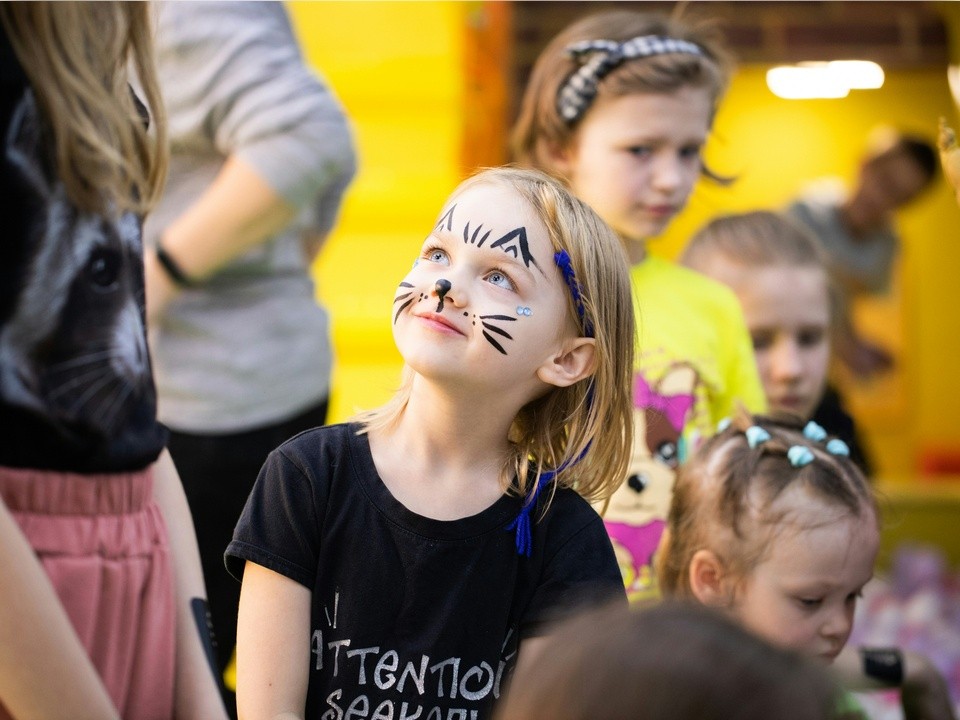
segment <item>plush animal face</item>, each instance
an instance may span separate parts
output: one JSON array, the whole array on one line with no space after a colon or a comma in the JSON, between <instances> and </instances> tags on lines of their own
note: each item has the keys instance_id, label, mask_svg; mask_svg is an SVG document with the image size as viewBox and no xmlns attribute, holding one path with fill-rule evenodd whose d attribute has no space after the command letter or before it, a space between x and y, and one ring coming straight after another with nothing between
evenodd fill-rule
<instances>
[{"instance_id":1,"label":"plush animal face","mask_svg":"<svg viewBox=\"0 0 960 720\"><path fill-rule=\"evenodd\" d=\"M4 141L4 171L17 176L8 182L29 219L12 277L16 277L16 294L5 296L0 331L0 394L6 403L38 412L58 424L108 436L124 423L136 401L150 386L150 369L145 340L144 321L137 299L142 298L142 261L139 218L128 212L110 218L78 212L68 200L62 183L56 180L44 155L39 114L31 92L27 91L18 105Z\"/></svg>"}]
</instances>

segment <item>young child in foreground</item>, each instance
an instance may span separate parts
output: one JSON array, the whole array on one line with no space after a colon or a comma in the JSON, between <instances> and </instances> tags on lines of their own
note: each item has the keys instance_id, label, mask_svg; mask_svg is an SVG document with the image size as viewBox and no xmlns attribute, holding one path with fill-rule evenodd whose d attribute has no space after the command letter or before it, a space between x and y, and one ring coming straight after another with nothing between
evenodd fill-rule
<instances>
[{"instance_id":1,"label":"young child in foreground","mask_svg":"<svg viewBox=\"0 0 960 720\"><path fill-rule=\"evenodd\" d=\"M817 415L826 386L831 352L831 332L834 315L831 285L823 252L808 231L791 219L774 212L762 210L717 217L708 223L695 234L681 256L681 263L729 286L739 299L753 342L757 363L771 412L792 413L805 420L812 419L845 441L850 448L850 456L862 469L864 460L851 419L836 425ZM846 648L833 666L839 670L843 684L850 689L863 690L898 687L906 720L941 720L954 718L949 691L941 673L925 655L886 647L880 655L902 665L900 671L888 673L883 677L872 676L874 648Z\"/></svg>"},{"instance_id":2,"label":"young child in foreground","mask_svg":"<svg viewBox=\"0 0 960 720\"><path fill-rule=\"evenodd\" d=\"M667 602L641 609L606 608L576 618L557 631L537 665L516 673L496 720L778 720L828 720L833 717L836 689L825 670L797 653L772 646L720 612L694 604Z\"/></svg>"},{"instance_id":3,"label":"young child in foreground","mask_svg":"<svg viewBox=\"0 0 960 720\"><path fill-rule=\"evenodd\" d=\"M723 430L707 442L678 474L668 521L656 565L664 596L696 600L708 606L722 608L766 640L832 664L850 636L856 602L865 584L872 578L880 538L878 508L868 481L848 456L847 446L812 422L805 425L738 412Z\"/></svg>"},{"instance_id":4,"label":"young child in foreground","mask_svg":"<svg viewBox=\"0 0 960 720\"><path fill-rule=\"evenodd\" d=\"M391 314L395 342L406 364L403 385L391 402L351 423L308 430L279 447L267 460L227 550L228 567L242 582L238 630L238 705L240 717L487 718L514 664L533 654L552 624L585 604L625 597L616 561L601 519L589 504L607 498L623 476L629 455L633 317L627 266L617 238L591 210L554 181L534 170L487 170L462 183L447 202L412 268L398 287Z\"/></svg>"}]
</instances>

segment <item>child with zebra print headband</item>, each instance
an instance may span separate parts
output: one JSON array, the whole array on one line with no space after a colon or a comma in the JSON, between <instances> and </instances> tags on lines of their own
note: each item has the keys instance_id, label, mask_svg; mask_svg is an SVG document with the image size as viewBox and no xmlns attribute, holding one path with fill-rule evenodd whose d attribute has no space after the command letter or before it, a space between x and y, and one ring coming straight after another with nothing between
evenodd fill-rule
<instances>
[{"instance_id":1,"label":"child with zebra print headband","mask_svg":"<svg viewBox=\"0 0 960 720\"><path fill-rule=\"evenodd\" d=\"M752 411L764 411L765 401L747 329L737 299L727 287L647 252L647 245L683 210L700 176L724 181L706 167L700 155L728 78L729 64L717 38L704 28L633 10L614 10L587 16L560 33L542 52L533 69L512 138L515 159L558 177L615 230L630 259L639 351L634 366L634 439L630 465L604 516L630 599L639 603L658 596L652 562L664 523L677 466L741 401Z\"/></svg>"}]
</instances>

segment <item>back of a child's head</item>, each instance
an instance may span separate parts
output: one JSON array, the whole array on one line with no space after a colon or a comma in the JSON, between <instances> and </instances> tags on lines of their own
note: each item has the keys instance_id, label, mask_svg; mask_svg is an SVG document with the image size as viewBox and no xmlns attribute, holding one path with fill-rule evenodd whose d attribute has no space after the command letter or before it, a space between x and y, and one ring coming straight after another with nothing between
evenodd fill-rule
<instances>
[{"instance_id":1,"label":"back of a child's head","mask_svg":"<svg viewBox=\"0 0 960 720\"><path fill-rule=\"evenodd\" d=\"M689 571L692 559L699 550L708 550L725 562L724 572L736 581L742 581L770 550L771 544L788 523L799 530L824 524L829 519L790 506L783 498L811 498L838 511L833 517L865 517L879 523L879 512L870 484L851 458L844 442L828 436L823 429L812 422L804 426L799 419L785 416L772 417L752 416L741 410L729 422L728 426L704 443L678 471L667 524L656 562L661 589L667 597L694 598Z\"/></svg>"},{"instance_id":2,"label":"back of a child's head","mask_svg":"<svg viewBox=\"0 0 960 720\"><path fill-rule=\"evenodd\" d=\"M558 272L567 297L568 314L578 334L595 340L593 374L568 387L553 387L521 409L512 426L509 437L516 449L518 489L525 496L537 469L567 468L557 476L559 486L573 487L588 500L600 501L612 494L629 461L629 439L632 435L632 410L630 398L635 332L628 264L619 239L591 208L571 194L560 182L536 170L508 167L484 169L462 182L446 201L443 213L463 194L483 183L513 190L534 212L544 226L555 254L564 253L570 262L560 262L554 257L543 272ZM401 413L410 389L408 381L390 404L361 418L370 427L390 425Z\"/></svg>"},{"instance_id":3,"label":"back of a child's head","mask_svg":"<svg viewBox=\"0 0 960 720\"><path fill-rule=\"evenodd\" d=\"M817 241L809 231L781 213L767 210L759 210L716 217L708 222L693 235L679 258L680 263L711 277L718 258L744 268L759 269L770 267L820 267L826 271L824 254Z\"/></svg>"},{"instance_id":4,"label":"back of a child's head","mask_svg":"<svg viewBox=\"0 0 960 720\"><path fill-rule=\"evenodd\" d=\"M833 685L823 671L793 652L774 648L716 610L690 604L669 602L639 611L609 607L580 617L557 630L537 662L516 673L497 715L498 720L748 720L825 720L831 716L835 701Z\"/></svg>"},{"instance_id":5,"label":"back of a child's head","mask_svg":"<svg viewBox=\"0 0 960 720\"><path fill-rule=\"evenodd\" d=\"M552 157L557 149L567 148L578 124L594 104L604 98L644 93L672 93L684 87L703 87L709 92L714 110L728 82L730 64L715 27L704 22L681 22L662 15L628 10L611 10L590 15L572 24L553 39L540 54L534 66L522 100L518 117L512 133L511 148L515 161L550 172L554 171ZM698 52L666 52L609 63L596 84L596 93L575 118L564 118L558 103L566 85L580 83L573 76L584 63L568 50L572 44L590 41L611 41L617 45L644 36L691 43L699 48ZM618 51L607 51L605 61Z\"/></svg>"}]
</instances>

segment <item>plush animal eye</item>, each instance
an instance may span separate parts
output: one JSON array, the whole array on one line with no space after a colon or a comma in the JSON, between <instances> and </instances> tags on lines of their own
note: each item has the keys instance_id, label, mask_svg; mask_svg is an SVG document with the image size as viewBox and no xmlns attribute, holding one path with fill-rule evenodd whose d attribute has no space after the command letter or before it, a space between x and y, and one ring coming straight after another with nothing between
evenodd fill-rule
<instances>
[{"instance_id":1,"label":"plush animal eye","mask_svg":"<svg viewBox=\"0 0 960 720\"><path fill-rule=\"evenodd\" d=\"M678 463L677 445L670 441L665 441L656 448L656 455L667 465L671 467L676 467Z\"/></svg>"},{"instance_id":2,"label":"plush animal eye","mask_svg":"<svg viewBox=\"0 0 960 720\"><path fill-rule=\"evenodd\" d=\"M118 283L121 264L119 254L115 251L104 248L97 248L91 255L87 265L87 274L94 289L101 291L109 291L115 289Z\"/></svg>"}]
</instances>

